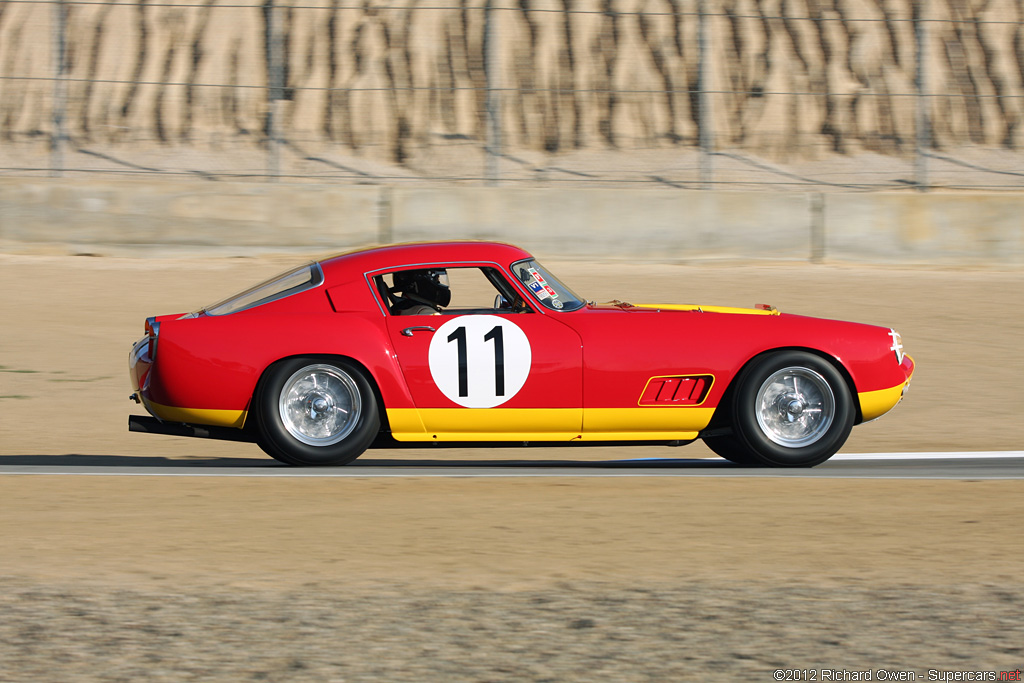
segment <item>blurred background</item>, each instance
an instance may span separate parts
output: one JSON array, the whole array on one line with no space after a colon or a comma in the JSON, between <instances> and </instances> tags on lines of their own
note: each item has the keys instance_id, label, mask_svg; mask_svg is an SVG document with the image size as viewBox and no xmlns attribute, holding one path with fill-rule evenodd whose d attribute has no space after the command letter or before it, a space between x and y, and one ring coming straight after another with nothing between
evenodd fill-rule
<instances>
[{"instance_id":1,"label":"blurred background","mask_svg":"<svg viewBox=\"0 0 1024 683\"><path fill-rule=\"evenodd\" d=\"M627 187L739 190L1020 190L1024 185L1024 2L1018 0L229 0L6 0L0 4L0 176L171 176L225 180L335 183Z\"/></svg>"}]
</instances>

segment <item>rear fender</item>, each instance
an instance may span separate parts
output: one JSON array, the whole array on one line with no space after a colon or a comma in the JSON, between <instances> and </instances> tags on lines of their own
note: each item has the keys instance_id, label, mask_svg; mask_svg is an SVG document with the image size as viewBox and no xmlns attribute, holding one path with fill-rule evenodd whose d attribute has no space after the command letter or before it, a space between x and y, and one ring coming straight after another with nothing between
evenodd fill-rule
<instances>
[{"instance_id":1,"label":"rear fender","mask_svg":"<svg viewBox=\"0 0 1024 683\"><path fill-rule=\"evenodd\" d=\"M300 354L279 359L265 368L259 379L251 397L249 406L254 404L267 379L276 365L295 358L305 358L313 362L329 363L340 360L354 365L363 372L374 392L374 396L378 409L378 414L380 418L382 431L390 431L385 404L379 385L374 376L365 365L355 358L349 356L334 354ZM255 420L246 420L247 427L255 424Z\"/></svg>"},{"instance_id":2,"label":"rear fender","mask_svg":"<svg viewBox=\"0 0 1024 683\"><path fill-rule=\"evenodd\" d=\"M212 316L166 321L161 328L159 355L151 370L152 400L162 405L207 410L248 411L260 379L268 367L282 359L300 356L345 357L360 365L375 385L382 401L389 407L414 407L378 313L338 315L300 314L251 315L242 313L220 317Z\"/></svg>"}]
</instances>

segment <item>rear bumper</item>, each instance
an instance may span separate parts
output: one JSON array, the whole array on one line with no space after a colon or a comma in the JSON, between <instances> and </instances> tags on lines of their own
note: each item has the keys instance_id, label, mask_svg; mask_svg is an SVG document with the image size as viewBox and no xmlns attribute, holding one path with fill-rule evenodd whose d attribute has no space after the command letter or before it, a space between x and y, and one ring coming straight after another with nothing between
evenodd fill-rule
<instances>
[{"instance_id":1,"label":"rear bumper","mask_svg":"<svg viewBox=\"0 0 1024 683\"><path fill-rule=\"evenodd\" d=\"M254 442L255 438L250 432L232 428L164 422L154 417L131 415L128 419L128 427L130 432L136 432L200 438L206 438L244 442Z\"/></svg>"}]
</instances>

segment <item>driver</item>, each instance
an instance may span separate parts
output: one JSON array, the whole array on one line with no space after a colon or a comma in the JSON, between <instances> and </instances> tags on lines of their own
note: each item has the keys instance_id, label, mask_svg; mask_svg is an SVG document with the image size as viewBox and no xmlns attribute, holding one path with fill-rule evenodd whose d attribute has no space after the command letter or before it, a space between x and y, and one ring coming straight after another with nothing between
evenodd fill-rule
<instances>
[{"instance_id":1,"label":"driver","mask_svg":"<svg viewBox=\"0 0 1024 683\"><path fill-rule=\"evenodd\" d=\"M393 286L388 290L390 294L400 293L400 296L394 298L392 309L398 315L438 315L443 307L447 306L451 300L451 292L449 288L447 272L445 269L424 269L397 272L393 274Z\"/></svg>"}]
</instances>

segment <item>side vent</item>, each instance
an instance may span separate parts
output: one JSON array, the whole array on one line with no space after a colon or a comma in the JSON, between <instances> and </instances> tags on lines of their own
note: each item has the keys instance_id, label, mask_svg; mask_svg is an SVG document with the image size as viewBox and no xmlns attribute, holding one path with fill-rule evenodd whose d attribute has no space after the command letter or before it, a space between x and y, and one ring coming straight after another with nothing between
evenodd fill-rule
<instances>
[{"instance_id":1,"label":"side vent","mask_svg":"<svg viewBox=\"0 0 1024 683\"><path fill-rule=\"evenodd\" d=\"M698 405L703 402L709 392L714 380L713 375L686 375L684 376L669 376L653 377L649 379L639 401L639 405L663 406L670 405L678 406L693 405Z\"/></svg>"}]
</instances>

